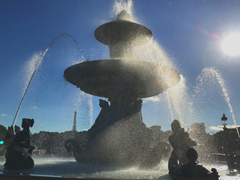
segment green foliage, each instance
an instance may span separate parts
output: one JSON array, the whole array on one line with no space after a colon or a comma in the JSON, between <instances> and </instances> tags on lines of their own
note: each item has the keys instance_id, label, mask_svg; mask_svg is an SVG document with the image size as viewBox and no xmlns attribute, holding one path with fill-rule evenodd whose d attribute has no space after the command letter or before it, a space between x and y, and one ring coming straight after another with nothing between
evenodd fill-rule
<instances>
[{"instance_id":1,"label":"green foliage","mask_svg":"<svg viewBox=\"0 0 240 180\"><path fill-rule=\"evenodd\" d=\"M0 139L1 141L4 137L7 131L7 128L1 125L0 126Z\"/></svg>"},{"instance_id":2,"label":"green foliage","mask_svg":"<svg viewBox=\"0 0 240 180\"><path fill-rule=\"evenodd\" d=\"M46 151L46 155L50 155L63 156L68 155L68 154L64 146L66 140L72 138L73 138L73 132L69 131L61 133L55 132L51 132L41 131L38 133L36 133L31 136L31 144L35 146L36 149L41 149Z\"/></svg>"}]
</instances>

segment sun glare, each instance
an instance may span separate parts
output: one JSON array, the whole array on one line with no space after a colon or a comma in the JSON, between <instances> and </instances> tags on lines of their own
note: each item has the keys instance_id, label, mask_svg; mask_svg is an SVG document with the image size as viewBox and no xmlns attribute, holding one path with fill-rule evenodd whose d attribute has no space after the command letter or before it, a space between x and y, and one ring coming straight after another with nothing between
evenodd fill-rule
<instances>
[{"instance_id":1,"label":"sun glare","mask_svg":"<svg viewBox=\"0 0 240 180\"><path fill-rule=\"evenodd\" d=\"M223 40L221 44L221 47L224 53L232 57L240 56L240 33L232 33L228 35L223 39Z\"/></svg>"}]
</instances>

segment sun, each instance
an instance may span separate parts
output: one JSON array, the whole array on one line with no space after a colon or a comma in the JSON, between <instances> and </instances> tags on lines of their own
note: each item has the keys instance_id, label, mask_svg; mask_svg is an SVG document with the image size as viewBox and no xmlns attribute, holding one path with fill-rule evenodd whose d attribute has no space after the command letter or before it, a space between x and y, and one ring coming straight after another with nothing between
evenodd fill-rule
<instances>
[{"instance_id":1,"label":"sun","mask_svg":"<svg viewBox=\"0 0 240 180\"><path fill-rule=\"evenodd\" d=\"M232 57L235 57L240 56L240 32L234 32L236 33L231 33L226 36L222 41L221 43L221 47L223 51L226 55L228 55Z\"/></svg>"}]
</instances>

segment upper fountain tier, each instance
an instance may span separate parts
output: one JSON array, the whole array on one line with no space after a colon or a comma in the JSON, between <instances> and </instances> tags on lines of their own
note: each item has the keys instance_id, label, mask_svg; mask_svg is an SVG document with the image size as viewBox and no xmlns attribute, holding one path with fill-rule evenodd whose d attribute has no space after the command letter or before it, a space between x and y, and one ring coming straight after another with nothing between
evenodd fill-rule
<instances>
[{"instance_id":1,"label":"upper fountain tier","mask_svg":"<svg viewBox=\"0 0 240 180\"><path fill-rule=\"evenodd\" d=\"M131 19L129 14L125 11L123 11L117 16L117 20L104 24L100 26L96 29L94 34L96 39L100 42L109 46L110 52L110 57L114 59L117 58L132 59L136 58L134 56L134 47L145 44L151 40L153 36L152 31L147 28L139 24L129 21Z\"/></svg>"},{"instance_id":2,"label":"upper fountain tier","mask_svg":"<svg viewBox=\"0 0 240 180\"><path fill-rule=\"evenodd\" d=\"M64 75L65 79L78 87L83 91L90 94L103 97L110 98L122 97L143 98L154 96L159 94L171 87L177 84L180 80L180 75L177 71L170 67L152 62L133 60L137 58L134 54L134 47L145 44L152 39L153 35L149 29L139 24L129 21L130 17L124 10L118 16L117 20L102 25L95 30L95 36L98 41L109 46L111 60L104 60L90 61L77 64L70 67L65 70Z\"/></svg>"}]
</instances>

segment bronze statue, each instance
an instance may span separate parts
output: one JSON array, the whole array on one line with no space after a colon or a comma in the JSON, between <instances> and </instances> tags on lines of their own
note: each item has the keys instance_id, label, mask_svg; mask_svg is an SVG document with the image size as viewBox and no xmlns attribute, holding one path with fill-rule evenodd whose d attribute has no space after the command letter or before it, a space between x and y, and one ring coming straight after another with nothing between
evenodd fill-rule
<instances>
[{"instance_id":1,"label":"bronze statue","mask_svg":"<svg viewBox=\"0 0 240 180\"><path fill-rule=\"evenodd\" d=\"M184 130L181 126L178 120L174 120L171 125L172 130L173 134L169 136L169 141L173 149L173 150L170 157L168 165L169 171L170 173L175 171L176 169L177 168L187 162L186 153L188 149L192 147L197 145L197 143L190 138L188 133L184 131Z\"/></svg>"},{"instance_id":2,"label":"bronze statue","mask_svg":"<svg viewBox=\"0 0 240 180\"><path fill-rule=\"evenodd\" d=\"M6 169L22 169L31 168L34 166L34 162L32 158L31 159L31 154L34 148L33 146L30 146L30 132L29 128L33 126L34 122L34 120L33 119L29 119L23 118L22 121L22 127L23 129L21 131L17 130L15 136L13 130L13 126L9 127L7 132L5 136L5 140L4 143L7 149L5 157L6 161L4 165ZM27 152L23 149L28 149L28 151Z\"/></svg>"}]
</instances>

